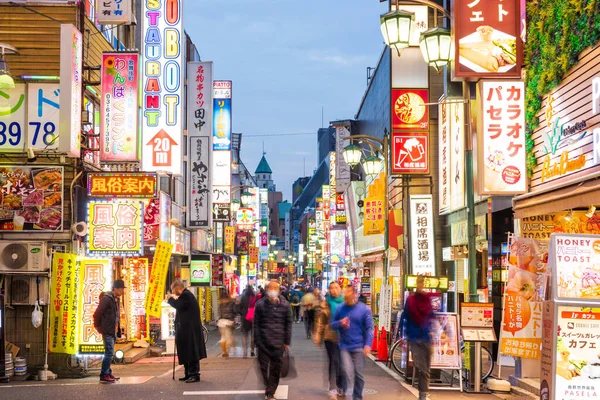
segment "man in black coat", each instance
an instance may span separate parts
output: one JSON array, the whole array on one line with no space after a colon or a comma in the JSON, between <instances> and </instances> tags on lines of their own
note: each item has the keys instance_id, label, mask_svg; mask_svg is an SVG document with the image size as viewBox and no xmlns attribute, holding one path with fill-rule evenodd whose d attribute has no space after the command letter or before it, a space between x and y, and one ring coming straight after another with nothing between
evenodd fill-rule
<instances>
[{"instance_id":1,"label":"man in black coat","mask_svg":"<svg viewBox=\"0 0 600 400\"><path fill-rule=\"evenodd\" d=\"M198 302L195 296L185 288L181 280L175 280L171 286L172 293L167 294L166 298L169 304L176 309L175 328L175 342L177 349L178 360L180 365L184 365L185 371L185 376L179 380L188 383L198 382L200 379L200 360L208 357L207 356L205 345L203 338L202 326Z\"/></svg>"},{"instance_id":2,"label":"man in black coat","mask_svg":"<svg viewBox=\"0 0 600 400\"><path fill-rule=\"evenodd\" d=\"M255 340L258 350L258 359L265 386L265 399L275 399L274 395L279 383L282 358L284 351L288 349L291 343L292 321L290 305L280 293L278 282L272 281L267 286L267 296L259 301L256 305L254 319L254 330Z\"/></svg>"}]
</instances>

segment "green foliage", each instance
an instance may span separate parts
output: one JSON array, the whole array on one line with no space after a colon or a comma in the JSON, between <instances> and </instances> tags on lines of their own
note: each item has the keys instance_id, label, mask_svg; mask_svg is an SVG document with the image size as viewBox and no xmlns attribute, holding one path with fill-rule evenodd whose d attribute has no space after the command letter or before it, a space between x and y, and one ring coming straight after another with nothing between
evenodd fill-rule
<instances>
[{"instance_id":1,"label":"green foliage","mask_svg":"<svg viewBox=\"0 0 600 400\"><path fill-rule=\"evenodd\" d=\"M528 174L532 175L536 160L532 150L534 143L532 137L533 131L539 124L538 115L541 110L543 96L549 93L558 86L569 70L577 64L579 55L586 49L597 44L600 39L600 0L527 0L527 42L525 48L526 80L526 142Z\"/></svg>"}]
</instances>

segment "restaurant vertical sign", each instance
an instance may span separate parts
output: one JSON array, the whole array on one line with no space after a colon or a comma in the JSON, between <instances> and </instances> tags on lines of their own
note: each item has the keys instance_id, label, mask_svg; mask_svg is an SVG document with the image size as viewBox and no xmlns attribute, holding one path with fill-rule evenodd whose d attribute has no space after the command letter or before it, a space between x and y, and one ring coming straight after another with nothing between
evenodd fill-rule
<instances>
[{"instance_id":1,"label":"restaurant vertical sign","mask_svg":"<svg viewBox=\"0 0 600 400\"><path fill-rule=\"evenodd\" d=\"M103 53L102 58L101 74L102 78L102 92L100 148L100 156L102 161L137 161L138 107L138 65L139 57L137 53Z\"/></svg>"},{"instance_id":2,"label":"restaurant vertical sign","mask_svg":"<svg viewBox=\"0 0 600 400\"><path fill-rule=\"evenodd\" d=\"M73 254L61 253L54 253L52 259L51 297L50 302L50 351L55 353L76 354L77 349L78 307L79 277L79 266L77 262L77 256Z\"/></svg>"},{"instance_id":3,"label":"restaurant vertical sign","mask_svg":"<svg viewBox=\"0 0 600 400\"><path fill-rule=\"evenodd\" d=\"M433 204L431 195L410 195L410 224L412 269L410 273L431 276L435 275L435 259L433 215Z\"/></svg>"}]
</instances>

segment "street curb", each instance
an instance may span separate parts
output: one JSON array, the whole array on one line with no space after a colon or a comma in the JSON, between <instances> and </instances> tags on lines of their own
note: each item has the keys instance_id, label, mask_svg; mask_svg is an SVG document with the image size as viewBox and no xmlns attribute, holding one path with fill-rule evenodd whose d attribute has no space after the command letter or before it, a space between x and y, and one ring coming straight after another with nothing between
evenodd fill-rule
<instances>
[{"instance_id":1,"label":"street curb","mask_svg":"<svg viewBox=\"0 0 600 400\"><path fill-rule=\"evenodd\" d=\"M418 398L419 394L418 390L412 386L406 383L402 377L394 371L389 368L382 362L377 362L376 358L373 355L369 354L368 357L370 359L380 368L390 375L392 378L398 382L416 398Z\"/></svg>"}]
</instances>

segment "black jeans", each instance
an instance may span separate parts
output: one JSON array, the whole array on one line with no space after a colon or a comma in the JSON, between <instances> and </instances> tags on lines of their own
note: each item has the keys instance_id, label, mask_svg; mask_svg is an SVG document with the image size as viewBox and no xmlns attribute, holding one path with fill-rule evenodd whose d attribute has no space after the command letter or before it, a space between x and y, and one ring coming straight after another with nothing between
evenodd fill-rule
<instances>
[{"instance_id":1,"label":"black jeans","mask_svg":"<svg viewBox=\"0 0 600 400\"><path fill-rule=\"evenodd\" d=\"M185 376L189 378L192 377L192 378L199 377L200 373L200 361L194 361L196 362L184 363Z\"/></svg>"},{"instance_id":2,"label":"black jeans","mask_svg":"<svg viewBox=\"0 0 600 400\"><path fill-rule=\"evenodd\" d=\"M417 369L418 389L422 397L429 391L431 356L431 344L428 342L417 342L409 341L409 348L413 358L413 366Z\"/></svg>"},{"instance_id":3,"label":"black jeans","mask_svg":"<svg viewBox=\"0 0 600 400\"><path fill-rule=\"evenodd\" d=\"M300 307L299 305L297 306L292 306L294 319L296 322L300 321Z\"/></svg>"},{"instance_id":4,"label":"black jeans","mask_svg":"<svg viewBox=\"0 0 600 400\"><path fill-rule=\"evenodd\" d=\"M305 313L305 322L304 320L306 332L307 337L310 337L312 334L314 322L315 311L313 309L309 310L306 310Z\"/></svg>"},{"instance_id":5,"label":"black jeans","mask_svg":"<svg viewBox=\"0 0 600 400\"><path fill-rule=\"evenodd\" d=\"M281 355L274 355L259 349L258 352L258 359L260 366L261 374L262 374L265 387L265 395L274 395L279 384L282 358Z\"/></svg>"},{"instance_id":6,"label":"black jeans","mask_svg":"<svg viewBox=\"0 0 600 400\"><path fill-rule=\"evenodd\" d=\"M345 378L341 368L341 359L340 350L338 344L333 342L325 341L325 347L327 352L329 363L329 390L332 391L337 389L341 390L345 393L346 389L345 384Z\"/></svg>"}]
</instances>

